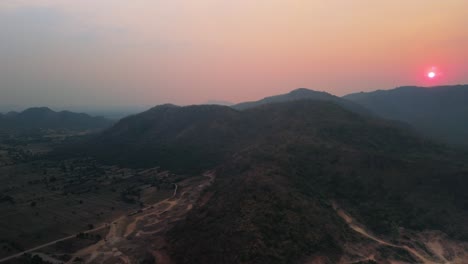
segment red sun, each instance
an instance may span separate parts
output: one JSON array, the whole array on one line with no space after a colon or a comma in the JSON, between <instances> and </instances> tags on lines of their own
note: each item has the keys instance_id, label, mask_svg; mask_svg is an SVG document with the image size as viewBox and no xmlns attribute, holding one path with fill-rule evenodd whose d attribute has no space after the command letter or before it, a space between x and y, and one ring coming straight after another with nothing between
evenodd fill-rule
<instances>
[{"instance_id":1,"label":"red sun","mask_svg":"<svg viewBox=\"0 0 468 264\"><path fill-rule=\"evenodd\" d=\"M433 80L438 79L442 76L442 74L438 67L434 66L431 67L426 69L425 75L429 80Z\"/></svg>"}]
</instances>

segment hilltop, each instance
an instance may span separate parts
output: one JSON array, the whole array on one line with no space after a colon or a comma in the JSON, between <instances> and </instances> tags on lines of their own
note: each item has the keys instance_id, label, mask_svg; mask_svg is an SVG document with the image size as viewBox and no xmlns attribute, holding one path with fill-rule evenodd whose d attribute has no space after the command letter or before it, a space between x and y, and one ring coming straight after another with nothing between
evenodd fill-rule
<instances>
[{"instance_id":1,"label":"hilltop","mask_svg":"<svg viewBox=\"0 0 468 264\"><path fill-rule=\"evenodd\" d=\"M309 99L313 100L329 102L332 102L337 104L348 110L350 110L362 114L369 114L369 111L359 105L352 102L330 94L325 92L316 91L305 88L298 88L286 94L284 94L267 97L257 101L245 102L230 106L238 110L243 110L271 103L286 102Z\"/></svg>"}]
</instances>

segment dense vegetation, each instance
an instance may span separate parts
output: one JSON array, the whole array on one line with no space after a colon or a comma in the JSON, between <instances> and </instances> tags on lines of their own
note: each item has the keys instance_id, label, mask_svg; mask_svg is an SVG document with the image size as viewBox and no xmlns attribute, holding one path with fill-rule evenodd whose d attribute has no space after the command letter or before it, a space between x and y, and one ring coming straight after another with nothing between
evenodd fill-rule
<instances>
[{"instance_id":1,"label":"dense vegetation","mask_svg":"<svg viewBox=\"0 0 468 264\"><path fill-rule=\"evenodd\" d=\"M217 182L207 194L210 198L204 206L198 207L169 234L171 255L180 263L290 263L318 253L329 256L331 261L341 253L344 242L355 239L330 207L330 201L336 200L376 233L390 238L398 236L399 227L417 230L438 229L460 239L468 239L467 219L468 197L462 188L468 183L467 155L427 141L408 129L397 124L348 111L334 103L304 100L286 103L270 104L242 111L218 106L201 106L179 107L169 105L157 107L147 112L125 119L94 141L91 153L108 162L124 162L131 165L157 165L188 174L199 172L216 167L218 172Z\"/></svg>"},{"instance_id":2,"label":"dense vegetation","mask_svg":"<svg viewBox=\"0 0 468 264\"><path fill-rule=\"evenodd\" d=\"M83 144L73 149L73 153L85 153L85 155L94 155L105 161L133 167L149 167L157 165L178 173L199 173L207 168L211 168L223 161L236 147L244 142L248 124L242 123L240 113L228 107L218 106L197 106L181 107L170 105L161 105L138 115L128 117L123 119L112 128L106 131L93 140L88 145Z\"/></svg>"}]
</instances>

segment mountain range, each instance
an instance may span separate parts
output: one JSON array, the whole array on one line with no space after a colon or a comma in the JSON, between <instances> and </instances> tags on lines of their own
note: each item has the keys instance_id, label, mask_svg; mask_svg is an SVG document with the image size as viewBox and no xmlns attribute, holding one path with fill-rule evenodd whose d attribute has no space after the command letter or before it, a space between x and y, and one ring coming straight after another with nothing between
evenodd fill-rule
<instances>
[{"instance_id":1,"label":"mountain range","mask_svg":"<svg viewBox=\"0 0 468 264\"><path fill-rule=\"evenodd\" d=\"M354 103L350 101L330 94L325 92L316 91L304 88L299 88L288 93L284 94L267 97L257 101L245 102L233 105L231 107L237 110L243 110L255 107L266 104L281 102L286 102L299 100L310 99L316 100L336 103L344 108L358 113L365 114L371 114L368 110L358 104Z\"/></svg>"},{"instance_id":2,"label":"mountain range","mask_svg":"<svg viewBox=\"0 0 468 264\"><path fill-rule=\"evenodd\" d=\"M321 259L326 263L337 263L340 259L362 253L349 245L367 244L337 214L334 208L335 202L345 207L356 219L377 236L399 241L410 234L431 230L439 230L453 239L468 240L468 197L464 189L468 181L467 154L423 138L411 128L370 114L359 107L357 112L341 104L345 99L322 100L300 99L261 104L240 110L231 107L211 105L191 106L160 105L140 114L125 118L90 141L70 151L75 155L93 156L106 163L135 167L147 167L158 166L189 178L211 169L217 176L213 185L185 218L180 220L166 235L168 255L177 263L304 263ZM405 263L416 263L422 260L407 252L403 254L394 247L372 249L370 253L377 259L396 258Z\"/></svg>"},{"instance_id":3,"label":"mountain range","mask_svg":"<svg viewBox=\"0 0 468 264\"><path fill-rule=\"evenodd\" d=\"M158 254L164 253L163 263L384 263L442 263L468 257L468 251L463 251L468 241L468 197L465 187L468 183L468 152L462 148L453 148L444 142L463 142L465 113L466 86L430 88L404 87L393 90L349 95L342 98L306 89L295 90L290 93L232 106L210 105L177 106L169 104L156 106L144 112L124 118L103 131L74 145L68 145L52 153L50 157L91 157L105 164L136 168L158 168L177 174L181 180L191 180L206 174L213 175L213 182L189 208L187 213L173 221L169 229L157 231ZM152 236L144 236L144 243L125 242L126 251L131 244L139 252L154 252ZM447 245L460 245L457 250L447 249ZM158 215L153 218L164 222L164 216ZM448 134L439 134L439 125ZM180 196L190 196L182 188ZM11 113L5 116L15 117L20 114ZM46 108L40 111L50 113Z\"/></svg>"},{"instance_id":4,"label":"mountain range","mask_svg":"<svg viewBox=\"0 0 468 264\"><path fill-rule=\"evenodd\" d=\"M5 130L20 130L43 129L63 129L80 131L85 130L91 130L102 129L110 126L112 123L111 121L102 117L93 117L86 114L67 111L56 112L46 107L36 107L27 109L21 112L9 112L5 114L0 114L0 129Z\"/></svg>"},{"instance_id":5,"label":"mountain range","mask_svg":"<svg viewBox=\"0 0 468 264\"><path fill-rule=\"evenodd\" d=\"M441 142L454 145L468 145L468 103L468 85L456 85L452 86L424 87L409 86L401 87L389 90L380 90L372 92L363 92L346 95L342 97L338 97L325 92L320 92L302 88L297 89L285 94L268 97L257 101L246 102L230 106L235 109L242 110L265 104L277 102L285 102L306 99L311 99L336 103L346 109L357 113L377 116L387 119L402 122L410 125L420 133L420 134Z\"/></svg>"},{"instance_id":6,"label":"mountain range","mask_svg":"<svg viewBox=\"0 0 468 264\"><path fill-rule=\"evenodd\" d=\"M211 101L206 104L213 105L227 105L236 110L244 110L262 105L280 102L287 102L306 99L310 99L335 103L346 109L359 114L371 116L377 116L382 118L400 122L400 125L407 125L411 126L422 135L437 141L453 145L468 145L468 103L468 85L457 85L453 86L425 87L408 86L387 90L380 90L372 92L360 92L338 97L325 92L316 91L304 88L300 88L284 94L267 97L260 100L235 104L222 103ZM86 114L80 114L67 111L55 112L46 107L29 108L21 113L11 112L4 114L0 114L0 129L31 129L40 128L82 130L108 128L113 122L101 117L93 117Z\"/></svg>"},{"instance_id":7,"label":"mountain range","mask_svg":"<svg viewBox=\"0 0 468 264\"><path fill-rule=\"evenodd\" d=\"M373 92L350 94L342 98L352 101L365 107L374 113L384 118L402 121L410 124L421 133L450 144L459 144L468 145L468 85L457 85L453 86L423 87L408 86L389 90L381 90Z\"/></svg>"}]
</instances>

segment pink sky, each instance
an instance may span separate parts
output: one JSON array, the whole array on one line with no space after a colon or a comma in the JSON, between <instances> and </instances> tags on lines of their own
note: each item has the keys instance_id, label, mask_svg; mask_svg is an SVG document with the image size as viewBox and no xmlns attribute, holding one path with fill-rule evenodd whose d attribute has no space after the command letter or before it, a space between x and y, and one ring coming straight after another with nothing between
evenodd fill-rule
<instances>
[{"instance_id":1,"label":"pink sky","mask_svg":"<svg viewBox=\"0 0 468 264\"><path fill-rule=\"evenodd\" d=\"M235 102L252 100L302 87L343 95L352 92L391 88L403 85L434 85L468 83L468 0L432 0L393 1L357 0L353 1L251 0L224 1L220 0L156 0L1 0L0 5L0 93L0 104L64 106L71 105L153 105L168 102L179 104L199 103L214 99ZM426 75L435 66L439 75L430 80Z\"/></svg>"}]
</instances>

